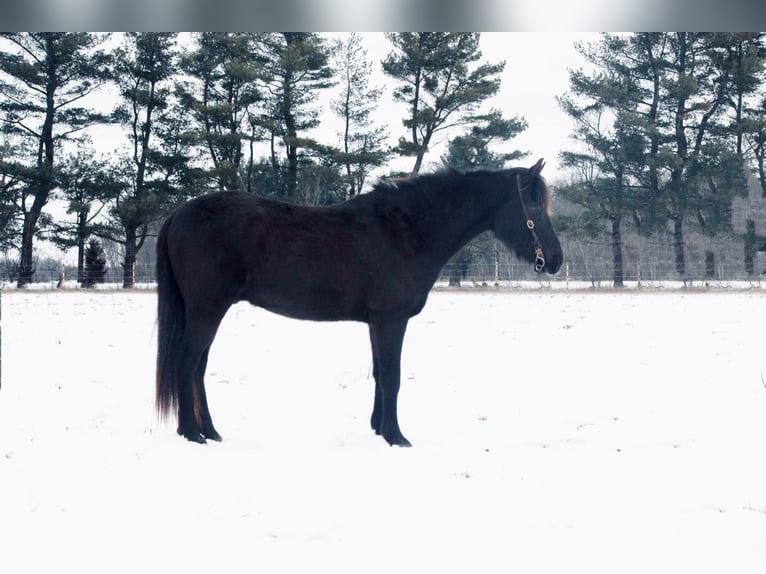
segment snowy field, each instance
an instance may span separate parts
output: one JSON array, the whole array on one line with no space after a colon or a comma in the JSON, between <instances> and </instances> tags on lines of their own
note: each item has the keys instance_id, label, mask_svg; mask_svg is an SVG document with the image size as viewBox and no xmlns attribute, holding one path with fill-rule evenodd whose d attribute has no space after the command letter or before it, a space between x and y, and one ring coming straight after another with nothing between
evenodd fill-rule
<instances>
[{"instance_id":1,"label":"snowy field","mask_svg":"<svg viewBox=\"0 0 766 574\"><path fill-rule=\"evenodd\" d=\"M423 313L410 322L403 358L400 424L413 449L391 448L368 428L374 388L366 327L358 324L315 324L284 319L242 304L230 309L210 355L207 386L213 418L225 441L201 446L184 441L154 416L155 295L151 292L2 292L2 388L0 392L0 568L4 572L150 573L154 572L279 573L441 572L596 573L766 573L766 291L735 292L479 292L433 292Z\"/></svg>"}]
</instances>

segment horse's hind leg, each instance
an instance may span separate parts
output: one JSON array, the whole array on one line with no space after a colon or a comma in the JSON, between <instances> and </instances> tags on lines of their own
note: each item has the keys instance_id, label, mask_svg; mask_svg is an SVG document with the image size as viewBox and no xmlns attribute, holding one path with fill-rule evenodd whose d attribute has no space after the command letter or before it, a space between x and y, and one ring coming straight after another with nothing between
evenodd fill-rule
<instances>
[{"instance_id":1,"label":"horse's hind leg","mask_svg":"<svg viewBox=\"0 0 766 574\"><path fill-rule=\"evenodd\" d=\"M198 357L193 357L188 351L184 353L184 359L181 369L178 402L178 434L193 442L204 443L206 442L201 430L200 417L199 388L193 378L191 373L195 370ZM194 365L190 365L194 360Z\"/></svg>"},{"instance_id":2,"label":"horse's hind leg","mask_svg":"<svg viewBox=\"0 0 766 574\"><path fill-rule=\"evenodd\" d=\"M208 346L201 358L195 377L194 383L197 388L197 394L199 398L200 414L200 422L203 436L207 439L217 441L221 441L222 437L216 430L213 425L212 419L209 410L206 395L204 380L210 346Z\"/></svg>"},{"instance_id":3,"label":"horse's hind leg","mask_svg":"<svg viewBox=\"0 0 766 574\"><path fill-rule=\"evenodd\" d=\"M197 374L199 368L201 356L198 352L194 351L194 346L185 346L183 352L183 359L181 367L179 392L178 413L178 434L193 442L205 443L205 437L202 432L202 408L200 392L204 387L198 383Z\"/></svg>"},{"instance_id":4,"label":"horse's hind leg","mask_svg":"<svg viewBox=\"0 0 766 574\"><path fill-rule=\"evenodd\" d=\"M206 443L205 439L220 440L220 436L213 427L207 403L206 393L204 387L204 374L207 363L208 351L221 320L225 314L226 308L216 313L207 312L203 313L195 313L187 311L187 318L179 377L178 433L193 442Z\"/></svg>"}]
</instances>

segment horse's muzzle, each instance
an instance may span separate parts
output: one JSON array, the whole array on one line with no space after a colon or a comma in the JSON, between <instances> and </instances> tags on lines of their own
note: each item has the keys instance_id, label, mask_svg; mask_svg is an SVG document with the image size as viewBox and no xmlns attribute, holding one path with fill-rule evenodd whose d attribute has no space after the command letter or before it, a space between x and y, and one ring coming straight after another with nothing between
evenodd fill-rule
<instances>
[{"instance_id":1,"label":"horse's muzzle","mask_svg":"<svg viewBox=\"0 0 766 574\"><path fill-rule=\"evenodd\" d=\"M555 275L560 269L563 263L563 254L559 252L554 254L550 256L545 260L545 264L540 272L544 271L550 275Z\"/></svg>"}]
</instances>

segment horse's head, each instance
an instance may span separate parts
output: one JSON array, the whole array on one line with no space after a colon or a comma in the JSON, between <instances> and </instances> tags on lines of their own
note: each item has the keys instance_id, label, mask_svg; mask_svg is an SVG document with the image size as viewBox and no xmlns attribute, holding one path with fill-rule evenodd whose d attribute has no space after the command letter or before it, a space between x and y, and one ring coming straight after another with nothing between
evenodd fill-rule
<instances>
[{"instance_id":1,"label":"horse's head","mask_svg":"<svg viewBox=\"0 0 766 574\"><path fill-rule=\"evenodd\" d=\"M541 159L531 168L515 168L503 172L505 193L507 199L497 213L494 228L497 237L520 258L534 264L536 272L544 271L551 275L559 271L563 261L563 251L550 219L550 210L551 196L550 189L540 174L545 162Z\"/></svg>"}]
</instances>

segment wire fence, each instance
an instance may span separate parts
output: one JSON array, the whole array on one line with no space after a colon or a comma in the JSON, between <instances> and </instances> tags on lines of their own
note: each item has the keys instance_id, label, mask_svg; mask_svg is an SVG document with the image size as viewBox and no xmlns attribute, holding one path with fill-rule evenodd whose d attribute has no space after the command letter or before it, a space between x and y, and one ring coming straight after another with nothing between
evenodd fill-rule
<instances>
[{"instance_id":1,"label":"wire fence","mask_svg":"<svg viewBox=\"0 0 766 574\"><path fill-rule=\"evenodd\" d=\"M690 236L684 250L685 273L677 273L674 248L671 240L639 237L626 234L622 246L622 278L624 287L654 287L658 286L759 288L766 283L766 254L759 252L752 255L748 264L743 240L730 237L717 239ZM444 266L436 287L485 288L596 288L605 289L614 287L615 274L612 245L605 237L586 241L561 236L566 261L556 276L535 273L531 264L518 259L494 239L463 250ZM52 288L76 289L80 287L76 267L65 265L53 260L37 262L33 284L29 288L45 289ZM153 245L141 252L133 275L135 288L152 289L156 282L154 252ZM0 289L15 288L19 268L14 261L0 261ZM123 284L124 269L118 263L108 267L103 282L96 289L120 289Z\"/></svg>"},{"instance_id":2,"label":"wire fence","mask_svg":"<svg viewBox=\"0 0 766 574\"><path fill-rule=\"evenodd\" d=\"M622 262L621 287L716 287L761 288L762 284L766 285L766 254L760 252L752 253L748 262L743 241L735 238L704 238L691 236L684 250L685 273L678 273L675 251L671 241L626 235L621 246ZM454 258L444 267L438 286L504 287L581 288L615 288L615 269L613 246L608 241L600 240L585 241L562 237L562 245L565 255L565 264L556 276L534 273L531 264L518 260L504 248L484 249L479 253L469 253Z\"/></svg>"},{"instance_id":3,"label":"wire fence","mask_svg":"<svg viewBox=\"0 0 766 574\"><path fill-rule=\"evenodd\" d=\"M599 290L616 288L614 282L608 273L602 274L594 273L592 268L589 273L578 272L577 264L567 261L557 275L538 274L525 268L518 262L499 264L473 264L466 275L459 264L447 264L434 287L441 289L561 290L577 290L588 289ZM644 272L638 263L633 269L626 269L622 289L766 289L766 275L758 274L739 276L734 273L729 274L724 266L720 267L720 276L706 277L704 273L688 274L684 278L672 277L672 273L665 274L657 267L649 267L649 272ZM74 279L67 279L63 281L50 270L47 279L39 277L25 289L34 290L79 290L83 287ZM150 270L136 273L136 280L132 288L138 290L156 290L156 279ZM122 278L115 276L94 286L93 290L99 291L122 290L123 286ZM0 290L16 290L16 282L4 276L0 281Z\"/></svg>"}]
</instances>

